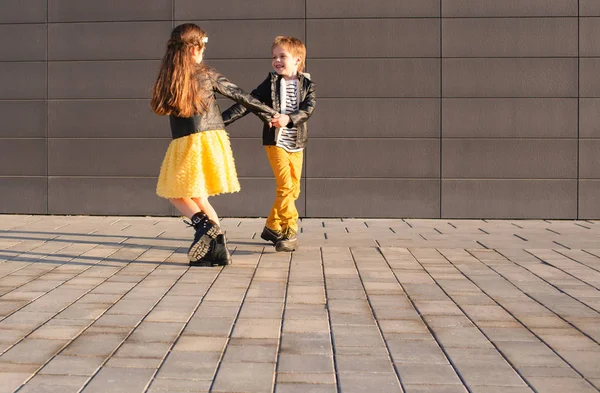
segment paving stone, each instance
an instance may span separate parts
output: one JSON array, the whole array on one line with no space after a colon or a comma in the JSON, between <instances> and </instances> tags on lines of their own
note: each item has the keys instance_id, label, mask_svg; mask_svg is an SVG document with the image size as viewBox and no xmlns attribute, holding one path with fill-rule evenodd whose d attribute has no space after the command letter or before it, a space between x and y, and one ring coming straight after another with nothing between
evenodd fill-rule
<instances>
[{"instance_id":1,"label":"paving stone","mask_svg":"<svg viewBox=\"0 0 600 393\"><path fill-rule=\"evenodd\" d=\"M112 327L124 327L133 329L136 325L140 323L141 319L138 315L108 315L104 314L93 323L93 327L101 327L105 326Z\"/></svg>"},{"instance_id":2,"label":"paving stone","mask_svg":"<svg viewBox=\"0 0 600 393\"><path fill-rule=\"evenodd\" d=\"M513 317L500 307L498 306L484 306L478 305L474 306L470 305L466 305L462 308L470 318L475 321L512 321Z\"/></svg>"},{"instance_id":3,"label":"paving stone","mask_svg":"<svg viewBox=\"0 0 600 393\"><path fill-rule=\"evenodd\" d=\"M109 282L105 282L93 290L92 293L101 294L124 294L132 288L134 287L135 283L131 283Z\"/></svg>"},{"instance_id":4,"label":"paving stone","mask_svg":"<svg viewBox=\"0 0 600 393\"><path fill-rule=\"evenodd\" d=\"M214 384L211 391L218 392L239 392L241 391L250 393L257 392L271 392L273 387L273 377L275 369L275 364L269 363L226 363L222 363L216 376Z\"/></svg>"},{"instance_id":5,"label":"paving stone","mask_svg":"<svg viewBox=\"0 0 600 393\"><path fill-rule=\"evenodd\" d=\"M86 335L97 334L107 334L119 336L123 338L123 339L132 331L131 327L107 326L101 325L103 326L96 326L92 324L89 328L86 329L85 333ZM59 320L62 321L64 320Z\"/></svg>"},{"instance_id":6,"label":"paving stone","mask_svg":"<svg viewBox=\"0 0 600 393\"><path fill-rule=\"evenodd\" d=\"M492 306L496 305L493 299L486 295L482 293L471 293L467 294L453 294L452 299L458 304L462 306L470 305L487 306ZM493 290L493 286L498 285L495 277L494 277L491 285L484 281L478 280L478 284L480 285L482 289L488 292ZM514 288L510 287L510 284L506 284L508 288L512 291L517 292ZM511 302L513 299L511 297Z\"/></svg>"},{"instance_id":7,"label":"paving stone","mask_svg":"<svg viewBox=\"0 0 600 393\"><path fill-rule=\"evenodd\" d=\"M6 343L11 344L15 343L26 336L26 335L30 333L30 329L0 329L0 343Z\"/></svg>"},{"instance_id":8,"label":"paving stone","mask_svg":"<svg viewBox=\"0 0 600 393\"><path fill-rule=\"evenodd\" d=\"M418 308L421 315L428 316L460 316L464 315L462 311L451 301L422 301L418 303Z\"/></svg>"},{"instance_id":9,"label":"paving stone","mask_svg":"<svg viewBox=\"0 0 600 393\"><path fill-rule=\"evenodd\" d=\"M282 393L297 393L301 392L306 393L337 393L337 389L334 385L315 384L311 384L285 383L278 383L277 388L277 392Z\"/></svg>"},{"instance_id":10,"label":"paving stone","mask_svg":"<svg viewBox=\"0 0 600 393\"><path fill-rule=\"evenodd\" d=\"M22 311L7 317L0 322L0 329L28 329L32 330L36 328L53 317L56 313L46 312L28 312Z\"/></svg>"},{"instance_id":11,"label":"paving stone","mask_svg":"<svg viewBox=\"0 0 600 393\"><path fill-rule=\"evenodd\" d=\"M505 341L516 342L520 341L527 342L537 342L540 340L536 336L523 327L517 328L505 328L485 327L482 329L492 342L498 342Z\"/></svg>"},{"instance_id":12,"label":"paving stone","mask_svg":"<svg viewBox=\"0 0 600 393\"><path fill-rule=\"evenodd\" d=\"M527 379L537 391L542 391L545 393L561 393L568 392L587 393L598 392L595 388L587 382L581 378L566 378L544 377L531 377Z\"/></svg>"},{"instance_id":13,"label":"paving stone","mask_svg":"<svg viewBox=\"0 0 600 393\"><path fill-rule=\"evenodd\" d=\"M408 320L417 318L419 314L414 310L410 308L406 308L381 306L373 306L373 314L381 321L385 320L389 321L396 320Z\"/></svg>"},{"instance_id":14,"label":"paving stone","mask_svg":"<svg viewBox=\"0 0 600 393\"><path fill-rule=\"evenodd\" d=\"M84 385L87 380L87 377L77 376L66 376L44 375L36 375L24 385L20 392L33 393L77 393Z\"/></svg>"},{"instance_id":15,"label":"paving stone","mask_svg":"<svg viewBox=\"0 0 600 393\"><path fill-rule=\"evenodd\" d=\"M0 361L5 362L17 363L36 364L40 365L44 363L61 349L69 341L65 340L54 340L32 339L27 338L17 344L1 356L0 357Z\"/></svg>"},{"instance_id":16,"label":"paving stone","mask_svg":"<svg viewBox=\"0 0 600 393\"><path fill-rule=\"evenodd\" d=\"M197 380L175 379L154 379L147 393L183 392L208 393L212 380Z\"/></svg>"},{"instance_id":17,"label":"paving stone","mask_svg":"<svg viewBox=\"0 0 600 393\"><path fill-rule=\"evenodd\" d=\"M94 393L99 392L103 393L107 391L118 393L128 393L136 391L142 391L154 373L154 369L124 368L116 368L104 367L98 373L82 391L86 393Z\"/></svg>"},{"instance_id":18,"label":"paving stone","mask_svg":"<svg viewBox=\"0 0 600 393\"><path fill-rule=\"evenodd\" d=\"M539 377L576 378L580 377L574 369L565 364L564 367L548 367L526 366L522 366L518 368L519 372L522 376L526 378L533 377Z\"/></svg>"},{"instance_id":19,"label":"paving stone","mask_svg":"<svg viewBox=\"0 0 600 393\"><path fill-rule=\"evenodd\" d=\"M86 332L69 344L61 353L65 355L82 356L103 356L105 357L111 354L123 340L125 337L121 335L110 334L92 333Z\"/></svg>"},{"instance_id":20,"label":"paving stone","mask_svg":"<svg viewBox=\"0 0 600 393\"><path fill-rule=\"evenodd\" d=\"M444 347L487 348L493 348L492 344L486 339L484 335L475 328L465 327L461 328L440 328L433 331Z\"/></svg>"},{"instance_id":21,"label":"paving stone","mask_svg":"<svg viewBox=\"0 0 600 393\"><path fill-rule=\"evenodd\" d=\"M277 371L287 373L330 373L334 372L333 360L333 356L325 354L323 355L281 353L279 357Z\"/></svg>"},{"instance_id":22,"label":"paving stone","mask_svg":"<svg viewBox=\"0 0 600 393\"><path fill-rule=\"evenodd\" d=\"M337 313L331 313L331 325L355 325L372 326L376 326L375 319L372 314L357 314ZM389 317L389 314L384 316Z\"/></svg>"},{"instance_id":23,"label":"paving stone","mask_svg":"<svg viewBox=\"0 0 600 393\"><path fill-rule=\"evenodd\" d=\"M281 318L283 311L283 306L278 303L244 303L240 311L239 316L240 319L253 318L278 319ZM238 307L236 311L240 308Z\"/></svg>"},{"instance_id":24,"label":"paving stone","mask_svg":"<svg viewBox=\"0 0 600 393\"><path fill-rule=\"evenodd\" d=\"M474 327L473 323L467 318L464 316L424 316L424 319L428 326L434 329L447 327L452 328L457 327Z\"/></svg>"},{"instance_id":25,"label":"paving stone","mask_svg":"<svg viewBox=\"0 0 600 393\"><path fill-rule=\"evenodd\" d=\"M587 378L593 378L597 379L600 378L600 350L597 348L590 348L588 349L595 349L591 351L567 351L563 350L559 352L571 365L573 367L581 373Z\"/></svg>"},{"instance_id":26,"label":"paving stone","mask_svg":"<svg viewBox=\"0 0 600 393\"><path fill-rule=\"evenodd\" d=\"M289 320L285 319L283 323L283 332L286 333L329 333L330 328L328 319L301 320Z\"/></svg>"},{"instance_id":27,"label":"paving stone","mask_svg":"<svg viewBox=\"0 0 600 393\"><path fill-rule=\"evenodd\" d=\"M231 289L211 290L204 298L208 301L223 301L230 302L241 301L243 298L246 291L242 290L232 291Z\"/></svg>"},{"instance_id":28,"label":"paving stone","mask_svg":"<svg viewBox=\"0 0 600 393\"><path fill-rule=\"evenodd\" d=\"M232 337L241 338L276 338L280 336L281 321L278 319L254 319L250 318L242 319L241 318L236 321L235 327L232 333Z\"/></svg>"},{"instance_id":29,"label":"paving stone","mask_svg":"<svg viewBox=\"0 0 600 393\"><path fill-rule=\"evenodd\" d=\"M562 367L565 363L544 344L537 342L506 342L501 344L500 348L505 355L516 367L525 366L534 366L557 367Z\"/></svg>"},{"instance_id":30,"label":"paving stone","mask_svg":"<svg viewBox=\"0 0 600 393\"><path fill-rule=\"evenodd\" d=\"M483 329L488 328L512 328L514 329L522 327L523 325L516 321L477 321L477 326Z\"/></svg>"},{"instance_id":31,"label":"paving stone","mask_svg":"<svg viewBox=\"0 0 600 393\"><path fill-rule=\"evenodd\" d=\"M336 348L336 355L353 355L376 356L388 356L388 352L386 346L372 347L348 347L344 346Z\"/></svg>"},{"instance_id":32,"label":"paving stone","mask_svg":"<svg viewBox=\"0 0 600 393\"><path fill-rule=\"evenodd\" d=\"M126 358L145 358L162 359L167 353L171 346L171 343L165 342L154 342L150 343L146 342L130 342L127 340L123 345L122 344L113 356L117 358L121 357Z\"/></svg>"},{"instance_id":33,"label":"paving stone","mask_svg":"<svg viewBox=\"0 0 600 393\"><path fill-rule=\"evenodd\" d=\"M294 320L327 319L328 317L327 308L323 305L301 304L287 304L285 308L285 321Z\"/></svg>"},{"instance_id":34,"label":"paving stone","mask_svg":"<svg viewBox=\"0 0 600 393\"><path fill-rule=\"evenodd\" d=\"M27 300L6 300L0 299L0 316L6 316L14 312L26 304L27 304Z\"/></svg>"},{"instance_id":35,"label":"paving stone","mask_svg":"<svg viewBox=\"0 0 600 393\"><path fill-rule=\"evenodd\" d=\"M331 339L329 333L300 333L284 332L281 338L281 344L280 351L281 353L304 354L329 354L333 353Z\"/></svg>"},{"instance_id":36,"label":"paving stone","mask_svg":"<svg viewBox=\"0 0 600 393\"><path fill-rule=\"evenodd\" d=\"M70 375L91 376L102 363L105 359L101 357L86 357L74 356L58 355L51 360L40 370L40 374L61 375Z\"/></svg>"},{"instance_id":37,"label":"paving stone","mask_svg":"<svg viewBox=\"0 0 600 393\"><path fill-rule=\"evenodd\" d=\"M47 292L39 292L27 291L15 290L10 292L3 295L2 294L2 299L7 300L20 300L31 301L40 297L41 296L42 296Z\"/></svg>"},{"instance_id":38,"label":"paving stone","mask_svg":"<svg viewBox=\"0 0 600 393\"><path fill-rule=\"evenodd\" d=\"M170 323L148 322L144 321L136 328L128 339L131 342L145 342L149 343L154 342L173 342L179 334L184 325L180 323Z\"/></svg>"},{"instance_id":39,"label":"paving stone","mask_svg":"<svg viewBox=\"0 0 600 393\"><path fill-rule=\"evenodd\" d=\"M154 370L158 368L161 363L161 359L143 358L139 358L112 357L108 361L102 368L135 368L150 369Z\"/></svg>"},{"instance_id":40,"label":"paving stone","mask_svg":"<svg viewBox=\"0 0 600 393\"><path fill-rule=\"evenodd\" d=\"M402 389L395 373L381 373L375 374L353 373L344 373L339 375L339 386L341 391L347 393L370 393L374 392L387 393L401 393Z\"/></svg>"},{"instance_id":41,"label":"paving stone","mask_svg":"<svg viewBox=\"0 0 600 393\"><path fill-rule=\"evenodd\" d=\"M101 304L113 304L119 300L120 295L114 294L110 295L106 294L97 294L89 293L80 298L77 302L82 304L87 303L96 304L100 303Z\"/></svg>"},{"instance_id":42,"label":"paving stone","mask_svg":"<svg viewBox=\"0 0 600 393\"><path fill-rule=\"evenodd\" d=\"M335 347L348 346L354 347L359 346L385 346L379 330L375 327L351 326L332 326L332 330L333 342Z\"/></svg>"},{"instance_id":43,"label":"paving stone","mask_svg":"<svg viewBox=\"0 0 600 393\"><path fill-rule=\"evenodd\" d=\"M362 289L350 290L327 289L327 298L331 300L331 299L350 300L362 299L366 299L366 295Z\"/></svg>"},{"instance_id":44,"label":"paving stone","mask_svg":"<svg viewBox=\"0 0 600 393\"><path fill-rule=\"evenodd\" d=\"M154 309L145 319L146 321L151 322L175 322L183 323L187 322L190 316L190 311L164 310L166 309Z\"/></svg>"},{"instance_id":45,"label":"paving stone","mask_svg":"<svg viewBox=\"0 0 600 393\"><path fill-rule=\"evenodd\" d=\"M236 345L229 345L223 358L223 362L231 363L246 362L269 363L275 363L277 358L277 346L251 345L242 346Z\"/></svg>"},{"instance_id":46,"label":"paving stone","mask_svg":"<svg viewBox=\"0 0 600 393\"><path fill-rule=\"evenodd\" d=\"M452 385L426 385L416 384L418 385L410 384L404 384L405 393L466 393L468 392L464 386Z\"/></svg>"},{"instance_id":47,"label":"paving stone","mask_svg":"<svg viewBox=\"0 0 600 393\"><path fill-rule=\"evenodd\" d=\"M381 329L384 334L395 333L427 333L428 331L424 323L418 318L413 319L399 320L381 320L379 323Z\"/></svg>"},{"instance_id":48,"label":"paving stone","mask_svg":"<svg viewBox=\"0 0 600 393\"><path fill-rule=\"evenodd\" d=\"M203 302L194 314L194 318L236 318L239 312L241 304L234 302ZM281 315L281 309L280 312Z\"/></svg>"},{"instance_id":49,"label":"paving stone","mask_svg":"<svg viewBox=\"0 0 600 393\"><path fill-rule=\"evenodd\" d=\"M171 352L157 374L157 378L164 379L188 379L192 377L197 380L212 380L221 354L216 352Z\"/></svg>"},{"instance_id":50,"label":"paving stone","mask_svg":"<svg viewBox=\"0 0 600 393\"><path fill-rule=\"evenodd\" d=\"M480 365L473 366L455 365L468 386L481 385L515 386L527 386L521 378L508 364L504 363L505 364L498 364L491 367L490 366Z\"/></svg>"},{"instance_id":51,"label":"paving stone","mask_svg":"<svg viewBox=\"0 0 600 393\"><path fill-rule=\"evenodd\" d=\"M305 384L324 384L335 385L336 381L336 377L334 373L327 374L323 373L311 374L313 373L286 373L278 372L276 376L276 383Z\"/></svg>"},{"instance_id":52,"label":"paving stone","mask_svg":"<svg viewBox=\"0 0 600 393\"><path fill-rule=\"evenodd\" d=\"M371 310L367 301L365 300L330 300L328 303L330 312L335 312L346 313L350 314L357 313L371 314Z\"/></svg>"},{"instance_id":53,"label":"paving stone","mask_svg":"<svg viewBox=\"0 0 600 393\"><path fill-rule=\"evenodd\" d=\"M80 326L69 326L51 325L47 324L42 326L38 329L33 332L29 336L29 338L36 339L69 340L75 338L84 328Z\"/></svg>"},{"instance_id":54,"label":"paving stone","mask_svg":"<svg viewBox=\"0 0 600 393\"><path fill-rule=\"evenodd\" d=\"M406 384L435 384L446 385L455 384L462 385L457 375L450 365L430 364L397 364L396 366L401 379Z\"/></svg>"},{"instance_id":55,"label":"paving stone","mask_svg":"<svg viewBox=\"0 0 600 393\"><path fill-rule=\"evenodd\" d=\"M194 335L215 336L227 336L233 327L234 317L222 317L224 318L217 317L203 318L195 315L191 320L185 330L186 334Z\"/></svg>"},{"instance_id":56,"label":"paving stone","mask_svg":"<svg viewBox=\"0 0 600 393\"><path fill-rule=\"evenodd\" d=\"M279 339L271 338L273 339L263 339L241 338L229 338L229 346L279 346Z\"/></svg>"},{"instance_id":57,"label":"paving stone","mask_svg":"<svg viewBox=\"0 0 600 393\"><path fill-rule=\"evenodd\" d=\"M11 393L24 383L30 376L31 378L31 373L8 372L0 371L0 380L3 382L0 385L0 393Z\"/></svg>"},{"instance_id":58,"label":"paving stone","mask_svg":"<svg viewBox=\"0 0 600 393\"><path fill-rule=\"evenodd\" d=\"M522 316L518 318L522 323L531 328L568 328L569 326L568 324L559 318L554 316Z\"/></svg>"},{"instance_id":59,"label":"paving stone","mask_svg":"<svg viewBox=\"0 0 600 393\"><path fill-rule=\"evenodd\" d=\"M28 373L32 374L39 369L39 365L35 364L27 364L17 363L5 362L1 361L0 364L0 368L1 372L8 373Z\"/></svg>"},{"instance_id":60,"label":"paving stone","mask_svg":"<svg viewBox=\"0 0 600 393\"><path fill-rule=\"evenodd\" d=\"M384 373L394 371L389 356L378 356L356 355L346 355L336 354L335 358L338 372L342 373L349 372L376 373Z\"/></svg>"},{"instance_id":61,"label":"paving stone","mask_svg":"<svg viewBox=\"0 0 600 393\"><path fill-rule=\"evenodd\" d=\"M556 334L547 334L541 333L537 330L535 331L539 336L540 338L554 349L562 353L562 351L583 351L600 350L600 347L589 338L581 334L573 335L563 334L562 328L561 331ZM572 328L571 332L575 334L579 332Z\"/></svg>"},{"instance_id":62,"label":"paving stone","mask_svg":"<svg viewBox=\"0 0 600 393\"><path fill-rule=\"evenodd\" d=\"M386 341L394 363L407 363L430 364L448 364L448 361L437 343L433 340L421 341L423 340L404 340L401 338L388 338Z\"/></svg>"},{"instance_id":63,"label":"paving stone","mask_svg":"<svg viewBox=\"0 0 600 393\"><path fill-rule=\"evenodd\" d=\"M86 327L90 326L90 322L89 320L85 320L55 319L50 319L43 325L44 327L51 326L58 326L63 327L65 326L86 328Z\"/></svg>"},{"instance_id":64,"label":"paving stone","mask_svg":"<svg viewBox=\"0 0 600 393\"><path fill-rule=\"evenodd\" d=\"M227 342L227 339L223 337L213 337L191 336L181 336L173 348L173 351L182 351L205 352L219 352L219 353L223 351Z\"/></svg>"}]
</instances>

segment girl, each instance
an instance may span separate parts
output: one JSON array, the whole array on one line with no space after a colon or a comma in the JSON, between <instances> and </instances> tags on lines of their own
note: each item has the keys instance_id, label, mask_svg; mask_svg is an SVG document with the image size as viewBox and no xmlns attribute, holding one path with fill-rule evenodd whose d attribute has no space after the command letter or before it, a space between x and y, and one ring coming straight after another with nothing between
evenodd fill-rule
<instances>
[{"instance_id":1,"label":"girl","mask_svg":"<svg viewBox=\"0 0 600 393\"><path fill-rule=\"evenodd\" d=\"M194 239L188 251L190 265L226 265L231 262L220 228L217 214L207 197L224 193L238 192L240 188L230 145L215 95L218 92L268 119L277 114L274 110L254 99L213 69L201 63L208 38L205 32L198 25L187 23L175 27L167 44L167 49L153 91L151 106L156 114L169 116L172 138L161 167L157 187L157 195L168 199L182 214L190 219L195 231Z\"/></svg>"}]
</instances>

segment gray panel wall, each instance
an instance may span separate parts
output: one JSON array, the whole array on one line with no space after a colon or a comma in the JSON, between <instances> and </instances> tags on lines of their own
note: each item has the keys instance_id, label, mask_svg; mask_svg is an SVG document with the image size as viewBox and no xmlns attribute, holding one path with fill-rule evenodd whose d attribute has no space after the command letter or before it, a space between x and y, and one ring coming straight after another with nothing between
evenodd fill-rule
<instances>
[{"instance_id":1,"label":"gray panel wall","mask_svg":"<svg viewBox=\"0 0 600 393\"><path fill-rule=\"evenodd\" d=\"M309 123L309 145L305 152L303 189L298 205L301 215L309 217L535 218L600 218L600 15L599 2L592 0L350 0L268 0L257 2L210 0L133 0L126 2L100 2L92 0L5 0L0 3L0 114L5 121L0 126L0 213L166 215L177 214L167 202L155 196L154 189L162 156L170 140L167 120L151 114L148 99L171 27L185 21L197 22L210 34L206 61L249 92L270 72L270 43L275 35L291 35L304 39L308 48L307 70L317 85L318 107ZM221 216L266 216L274 195L274 181L261 144L261 123L250 115L228 128L243 192L212 199ZM232 102L221 98L219 102L223 110Z\"/></svg>"},{"instance_id":2,"label":"gray panel wall","mask_svg":"<svg viewBox=\"0 0 600 393\"><path fill-rule=\"evenodd\" d=\"M577 0L550 1L546 0L492 1L443 0L442 5L442 79L442 217L543 218L576 218L578 214L578 146L578 20Z\"/></svg>"}]
</instances>

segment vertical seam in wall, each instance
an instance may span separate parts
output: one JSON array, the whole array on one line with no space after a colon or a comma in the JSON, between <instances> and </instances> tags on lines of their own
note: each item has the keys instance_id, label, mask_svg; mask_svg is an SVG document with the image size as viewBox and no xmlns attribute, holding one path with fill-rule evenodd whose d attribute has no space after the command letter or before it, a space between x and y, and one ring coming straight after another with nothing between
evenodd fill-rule
<instances>
[{"instance_id":1,"label":"vertical seam in wall","mask_svg":"<svg viewBox=\"0 0 600 393\"><path fill-rule=\"evenodd\" d=\"M576 218L580 220L580 210L579 206L580 196L580 57L581 59L580 50L580 0L578 0L577 5L577 47L578 51L577 64L577 144L576 155L577 159L576 190Z\"/></svg>"},{"instance_id":2,"label":"vertical seam in wall","mask_svg":"<svg viewBox=\"0 0 600 393\"><path fill-rule=\"evenodd\" d=\"M45 107L46 111L45 126L45 139L46 161L46 203L45 210L46 214L49 214L49 145L49 0L46 0L46 46L45 50L46 76Z\"/></svg>"},{"instance_id":3,"label":"vertical seam in wall","mask_svg":"<svg viewBox=\"0 0 600 393\"><path fill-rule=\"evenodd\" d=\"M171 0L171 7L172 11L170 21L172 30L174 29L175 25L175 0ZM169 208L169 212L170 216L179 216L179 212L175 209L173 205L169 203L170 207Z\"/></svg>"},{"instance_id":4,"label":"vertical seam in wall","mask_svg":"<svg viewBox=\"0 0 600 393\"><path fill-rule=\"evenodd\" d=\"M307 191L308 187L308 154L306 154L306 146L304 154L303 153L304 159L304 165L303 165L305 173L304 180L305 178L304 185L304 216L309 218L308 209L308 195ZM308 49L307 19L308 21L307 10L307 1L309 0L304 0L304 13L305 11L304 20L304 32L305 44ZM308 53L306 61L308 63Z\"/></svg>"},{"instance_id":5,"label":"vertical seam in wall","mask_svg":"<svg viewBox=\"0 0 600 393\"><path fill-rule=\"evenodd\" d=\"M440 85L439 89L440 95L439 101L440 105L439 112L439 136L440 140L439 153L439 218L442 218L442 213L443 197L442 193L443 185L442 181L443 157L442 155L443 151L443 105L443 53L442 51L443 27L442 0L440 0L440 38L439 42L440 64Z\"/></svg>"}]
</instances>

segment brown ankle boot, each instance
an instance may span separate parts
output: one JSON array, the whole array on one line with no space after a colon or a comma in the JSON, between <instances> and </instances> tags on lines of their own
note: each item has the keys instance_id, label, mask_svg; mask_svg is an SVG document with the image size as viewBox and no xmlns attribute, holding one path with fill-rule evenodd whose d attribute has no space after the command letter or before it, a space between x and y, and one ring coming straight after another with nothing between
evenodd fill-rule
<instances>
[{"instance_id":1,"label":"brown ankle boot","mask_svg":"<svg viewBox=\"0 0 600 393\"><path fill-rule=\"evenodd\" d=\"M283 251L288 252L295 251L298 247L298 242L297 233L293 228L287 227L283 232L282 238L276 242L275 249L279 252Z\"/></svg>"}]
</instances>

